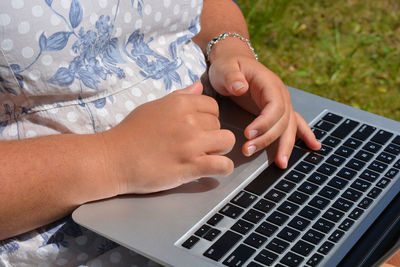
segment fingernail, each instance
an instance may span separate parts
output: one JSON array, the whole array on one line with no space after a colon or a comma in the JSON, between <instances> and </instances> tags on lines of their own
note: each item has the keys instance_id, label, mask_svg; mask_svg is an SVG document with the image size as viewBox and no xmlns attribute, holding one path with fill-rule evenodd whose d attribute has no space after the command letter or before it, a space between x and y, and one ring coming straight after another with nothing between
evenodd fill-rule
<instances>
[{"instance_id":1,"label":"fingernail","mask_svg":"<svg viewBox=\"0 0 400 267\"><path fill-rule=\"evenodd\" d=\"M242 89L245 85L241 82L237 81L238 82L234 82L232 85L232 89L235 91L238 91Z\"/></svg>"},{"instance_id":2,"label":"fingernail","mask_svg":"<svg viewBox=\"0 0 400 267\"><path fill-rule=\"evenodd\" d=\"M282 167L287 168L288 162L288 158L286 155L282 157L284 164L284 166Z\"/></svg>"},{"instance_id":3,"label":"fingernail","mask_svg":"<svg viewBox=\"0 0 400 267\"><path fill-rule=\"evenodd\" d=\"M248 152L249 156L253 154L256 150L256 146L252 145L248 146Z\"/></svg>"},{"instance_id":4,"label":"fingernail","mask_svg":"<svg viewBox=\"0 0 400 267\"><path fill-rule=\"evenodd\" d=\"M258 135L258 131L256 130L250 130L249 133L249 139L252 139Z\"/></svg>"}]
</instances>

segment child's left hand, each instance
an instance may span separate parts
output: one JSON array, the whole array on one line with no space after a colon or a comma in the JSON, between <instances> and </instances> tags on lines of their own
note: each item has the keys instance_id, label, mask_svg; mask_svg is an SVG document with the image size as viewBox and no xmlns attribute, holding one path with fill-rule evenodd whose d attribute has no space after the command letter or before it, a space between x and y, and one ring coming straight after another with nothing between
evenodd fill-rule
<instances>
[{"instance_id":1,"label":"child's left hand","mask_svg":"<svg viewBox=\"0 0 400 267\"><path fill-rule=\"evenodd\" d=\"M247 53L239 54L236 52L244 50L230 49L227 47L222 53L222 46L217 57L212 59L209 71L209 78L212 85L219 94L231 96L233 100L245 109L257 115L256 119L247 126L244 133L248 140L242 147L242 151L244 155L249 156L260 150L265 148L276 140L278 142L275 163L281 168L286 168L296 137L296 135L303 140L310 149L316 150L320 149L321 145L316 139L313 133L307 123L298 113L293 110L288 90L279 77L254 58L252 54ZM224 43L229 44L226 40Z\"/></svg>"}]
</instances>

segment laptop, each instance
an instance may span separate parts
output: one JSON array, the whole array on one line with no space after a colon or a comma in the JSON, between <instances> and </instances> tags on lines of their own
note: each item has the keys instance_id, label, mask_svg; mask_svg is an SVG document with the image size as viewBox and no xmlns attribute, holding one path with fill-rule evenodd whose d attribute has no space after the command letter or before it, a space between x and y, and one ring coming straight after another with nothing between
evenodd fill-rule
<instances>
[{"instance_id":1,"label":"laptop","mask_svg":"<svg viewBox=\"0 0 400 267\"><path fill-rule=\"evenodd\" d=\"M223 99L220 104L222 126L233 131L237 139L237 144L229 156L235 163L235 169L229 177L205 177L171 190L147 195L131 195L85 204L73 212L73 219L79 224L101 235L166 266L331 266L344 265L371 266L371 261L378 262L398 241L399 232L400 176L400 123L389 119L293 88L289 87L294 108L310 125L324 147L319 151L309 151L301 141L295 144L287 170L281 170L270 160L273 146L249 158L242 156L240 148L244 141L243 130L254 117L241 109L227 99Z\"/></svg>"}]
</instances>

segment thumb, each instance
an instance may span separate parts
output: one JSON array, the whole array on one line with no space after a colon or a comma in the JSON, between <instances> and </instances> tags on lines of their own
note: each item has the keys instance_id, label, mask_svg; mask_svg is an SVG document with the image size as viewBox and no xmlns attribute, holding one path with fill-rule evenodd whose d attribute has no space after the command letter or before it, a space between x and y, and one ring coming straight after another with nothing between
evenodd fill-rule
<instances>
[{"instance_id":1,"label":"thumb","mask_svg":"<svg viewBox=\"0 0 400 267\"><path fill-rule=\"evenodd\" d=\"M182 94L192 94L201 95L203 91L203 87L201 82L200 81L196 81L195 83L183 89L177 90L173 93Z\"/></svg>"},{"instance_id":2,"label":"thumb","mask_svg":"<svg viewBox=\"0 0 400 267\"><path fill-rule=\"evenodd\" d=\"M247 92L249 86L245 76L241 71L238 64L226 64L219 66L215 66L211 65L209 75L210 82L214 89L219 93L223 95L231 95L238 96L242 95Z\"/></svg>"}]
</instances>

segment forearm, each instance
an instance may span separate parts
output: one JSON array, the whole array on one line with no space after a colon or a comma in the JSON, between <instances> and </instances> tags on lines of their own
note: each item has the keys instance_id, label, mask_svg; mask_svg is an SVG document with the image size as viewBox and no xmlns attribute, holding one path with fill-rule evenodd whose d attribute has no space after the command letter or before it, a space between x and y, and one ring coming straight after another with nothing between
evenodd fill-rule
<instances>
[{"instance_id":1,"label":"forearm","mask_svg":"<svg viewBox=\"0 0 400 267\"><path fill-rule=\"evenodd\" d=\"M101 198L113 196L111 184L107 185L108 179L104 174L104 160L101 150L101 140L94 135L79 135L69 134L67 135L59 135L16 141L0 141L0 148L2 155L0 162L0 204L0 240L28 231L56 220L68 214L75 208L83 203Z\"/></svg>"}]
</instances>

